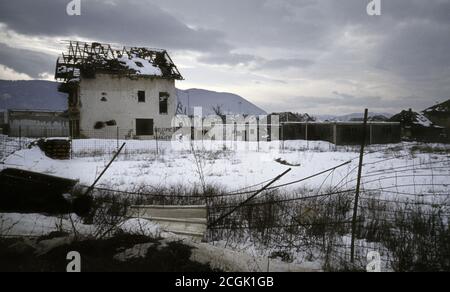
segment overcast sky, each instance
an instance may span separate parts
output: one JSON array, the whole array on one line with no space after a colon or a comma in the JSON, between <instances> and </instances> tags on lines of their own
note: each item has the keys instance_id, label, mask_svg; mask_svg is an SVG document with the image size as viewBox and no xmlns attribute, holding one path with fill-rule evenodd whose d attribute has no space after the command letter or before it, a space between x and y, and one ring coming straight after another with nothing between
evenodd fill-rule
<instances>
[{"instance_id":1,"label":"overcast sky","mask_svg":"<svg viewBox=\"0 0 450 292\"><path fill-rule=\"evenodd\" d=\"M0 79L53 79L56 57L65 48L61 41L72 39L161 48L168 50L186 80L176 83L179 88L201 88L239 94L268 111L293 111L317 114L338 114L360 112L367 106L372 111L393 113L405 108L420 110L450 98L450 0L382 0L382 16L370 16L365 12L369 0L122 0L81 0L81 16L67 16L65 7L71 0L0 0Z\"/></svg>"}]
</instances>

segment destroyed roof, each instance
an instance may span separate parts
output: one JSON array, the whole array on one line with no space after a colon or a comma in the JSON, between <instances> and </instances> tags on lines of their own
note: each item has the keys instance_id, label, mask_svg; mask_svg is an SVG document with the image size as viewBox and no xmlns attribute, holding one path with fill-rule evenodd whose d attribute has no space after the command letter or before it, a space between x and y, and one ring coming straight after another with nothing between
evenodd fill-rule
<instances>
[{"instance_id":1,"label":"destroyed roof","mask_svg":"<svg viewBox=\"0 0 450 292\"><path fill-rule=\"evenodd\" d=\"M58 58L55 73L55 78L69 82L78 81L81 76L89 78L95 78L95 73L103 73L127 76L134 76L180 80L183 80L183 78L175 65L166 50L137 47L132 47L114 48L108 44L76 42L70 41L66 52Z\"/></svg>"},{"instance_id":2,"label":"destroyed roof","mask_svg":"<svg viewBox=\"0 0 450 292\"><path fill-rule=\"evenodd\" d=\"M431 107L425 110L424 113L428 114L437 113L450 113L450 100L448 100L444 102Z\"/></svg>"},{"instance_id":3,"label":"destroyed roof","mask_svg":"<svg viewBox=\"0 0 450 292\"><path fill-rule=\"evenodd\" d=\"M278 115L279 117L279 121L282 122L314 122L315 120L315 118L310 116L308 113L302 114L298 113L286 112L282 112L280 113L273 113L274 115Z\"/></svg>"}]
</instances>

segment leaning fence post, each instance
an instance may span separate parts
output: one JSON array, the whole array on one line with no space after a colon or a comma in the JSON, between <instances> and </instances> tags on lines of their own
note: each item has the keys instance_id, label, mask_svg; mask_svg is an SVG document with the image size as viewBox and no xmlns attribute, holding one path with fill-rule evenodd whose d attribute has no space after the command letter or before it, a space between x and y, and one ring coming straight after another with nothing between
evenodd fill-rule
<instances>
[{"instance_id":1,"label":"leaning fence post","mask_svg":"<svg viewBox=\"0 0 450 292\"><path fill-rule=\"evenodd\" d=\"M358 203L360 191L360 187L362 171L364 152L364 150L366 142L366 135L368 115L368 109L366 109L365 112L364 117L363 130L361 146L360 153L359 161L359 165L357 181L355 198L353 214L352 225L351 248L351 263L354 263L355 241L356 231L356 224L358 207Z\"/></svg>"}]
</instances>

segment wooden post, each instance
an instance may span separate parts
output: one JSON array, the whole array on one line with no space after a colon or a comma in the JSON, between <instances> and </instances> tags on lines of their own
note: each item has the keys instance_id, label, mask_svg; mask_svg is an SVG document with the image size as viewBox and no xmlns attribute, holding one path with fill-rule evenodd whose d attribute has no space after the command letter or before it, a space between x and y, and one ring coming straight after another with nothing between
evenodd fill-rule
<instances>
[{"instance_id":1,"label":"wooden post","mask_svg":"<svg viewBox=\"0 0 450 292\"><path fill-rule=\"evenodd\" d=\"M360 151L359 164L358 174L357 181L355 198L353 214L352 225L351 248L351 263L354 263L355 241L356 231L356 225L358 206L359 197L360 191L360 187L362 171L364 152L364 150L366 142L367 122L368 118L368 109L366 109L365 112L364 116L363 131Z\"/></svg>"}]
</instances>

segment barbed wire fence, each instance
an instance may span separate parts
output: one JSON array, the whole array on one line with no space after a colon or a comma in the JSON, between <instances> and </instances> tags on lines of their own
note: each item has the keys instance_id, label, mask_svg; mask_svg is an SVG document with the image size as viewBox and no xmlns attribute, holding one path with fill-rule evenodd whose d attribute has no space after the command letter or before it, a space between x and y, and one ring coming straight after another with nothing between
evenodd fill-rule
<instances>
[{"instance_id":1,"label":"barbed wire fence","mask_svg":"<svg viewBox=\"0 0 450 292\"><path fill-rule=\"evenodd\" d=\"M225 245L239 248L250 242L271 256L291 261L300 254L304 260L323 259L326 270L364 270L367 263L367 254L371 251L380 252L384 270L403 271L429 270L450 271L450 232L449 228L450 200L449 185L436 178L450 176L450 160L441 159L422 163L402 166L388 167L365 171L361 176L361 190L356 221L352 218L355 197L356 165L337 183L326 187L325 182L340 168L354 164L358 158L308 177L266 188L255 198L247 200L272 179L230 192L212 187L188 189L182 187L146 186L130 191L122 191L96 187L94 192L106 202L120 198L120 202L126 204L190 205L208 204L208 222L218 222L208 229L207 239L213 243L225 241ZM117 139L90 141L83 147L84 139L79 140L79 151L74 154L78 158L97 149L107 149L100 155L116 153L124 132L116 131ZM29 140L24 138L0 136L1 153L9 153L25 148ZM386 154L384 159L363 164L363 169L395 159L411 157L412 153L400 154L385 148L367 151L363 155L373 154L382 151ZM320 175L327 175L319 189L312 191L301 187L303 183ZM149 140L144 153L150 147L157 153L163 149L157 143L167 140L161 135L159 139ZM351 261L351 245L352 225L356 222L355 261ZM139 154L140 148L131 146L128 153ZM218 221L225 214L234 209L228 216ZM387 180L394 180L393 185L386 184ZM424 182L418 178L428 178Z\"/></svg>"},{"instance_id":2,"label":"barbed wire fence","mask_svg":"<svg viewBox=\"0 0 450 292\"><path fill-rule=\"evenodd\" d=\"M363 173L361 193L356 224L355 261L351 262L351 243L353 206L355 197L355 190L352 180L317 189L313 192L307 188L301 186L314 176L265 188L257 197L247 200L272 179L230 192L211 187L204 190L200 187L188 190L181 186L169 188L165 186L154 187L144 186L130 192L114 190L106 188L95 188L96 192L108 196L125 198L129 204L183 205L207 204L209 228L207 238L212 243L225 242L225 246L240 248L251 243L269 256L280 257L284 260L291 261L301 256L303 260L313 261L321 258L327 270L364 270L367 264L367 254L373 250L380 254L384 271L446 270L450 269L450 234L448 223L450 213L449 192L447 183L434 182L432 173L442 168L442 160L440 164L430 163L408 167L384 168ZM398 183L390 187L377 188L372 185L376 181L384 182L386 173L392 178L402 176L404 183ZM418 176L417 171L427 171L427 177L431 179L430 183L414 182L413 178ZM317 174L322 175L328 173L324 181L330 178L337 169L347 165L347 163ZM392 158L364 164L364 166L384 163ZM422 187L428 188L429 192L414 192ZM218 221L222 217L232 210L235 211ZM405 175L405 169L411 170L409 174Z\"/></svg>"}]
</instances>

